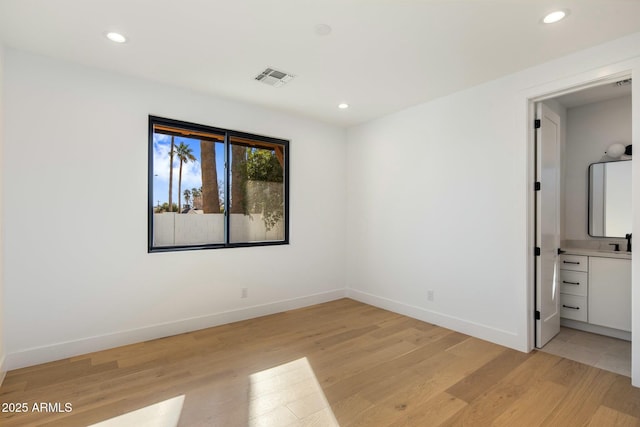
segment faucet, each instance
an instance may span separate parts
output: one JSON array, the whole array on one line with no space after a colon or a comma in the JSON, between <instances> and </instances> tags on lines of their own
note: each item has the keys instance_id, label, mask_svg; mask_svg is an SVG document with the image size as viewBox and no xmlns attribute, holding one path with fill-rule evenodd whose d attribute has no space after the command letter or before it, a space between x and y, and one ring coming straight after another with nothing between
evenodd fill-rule
<instances>
[{"instance_id":1,"label":"faucet","mask_svg":"<svg viewBox=\"0 0 640 427\"><path fill-rule=\"evenodd\" d=\"M628 234L626 234L625 237L627 240L627 252L631 252L632 250L631 242L632 236L632 234L630 233Z\"/></svg>"}]
</instances>

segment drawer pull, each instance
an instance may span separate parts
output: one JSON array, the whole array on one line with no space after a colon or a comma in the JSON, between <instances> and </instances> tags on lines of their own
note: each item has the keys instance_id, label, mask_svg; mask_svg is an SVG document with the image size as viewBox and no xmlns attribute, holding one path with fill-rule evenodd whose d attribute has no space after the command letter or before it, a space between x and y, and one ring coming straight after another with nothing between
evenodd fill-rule
<instances>
[{"instance_id":1,"label":"drawer pull","mask_svg":"<svg viewBox=\"0 0 640 427\"><path fill-rule=\"evenodd\" d=\"M580 285L580 283L578 282L574 282L564 281L565 280L561 281L566 284L576 285Z\"/></svg>"},{"instance_id":2,"label":"drawer pull","mask_svg":"<svg viewBox=\"0 0 640 427\"><path fill-rule=\"evenodd\" d=\"M564 308L575 309L573 310L577 310L581 309L579 307L571 306L569 306L564 304L562 305Z\"/></svg>"},{"instance_id":3,"label":"drawer pull","mask_svg":"<svg viewBox=\"0 0 640 427\"><path fill-rule=\"evenodd\" d=\"M572 264L579 265L580 263L581 262L567 261L563 261L563 263L568 264Z\"/></svg>"}]
</instances>

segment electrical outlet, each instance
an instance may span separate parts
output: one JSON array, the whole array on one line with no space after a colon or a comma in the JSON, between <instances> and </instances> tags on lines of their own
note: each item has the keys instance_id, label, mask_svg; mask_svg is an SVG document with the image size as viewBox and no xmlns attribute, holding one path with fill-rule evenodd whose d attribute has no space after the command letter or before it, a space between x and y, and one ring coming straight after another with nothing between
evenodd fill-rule
<instances>
[{"instance_id":1,"label":"electrical outlet","mask_svg":"<svg viewBox=\"0 0 640 427\"><path fill-rule=\"evenodd\" d=\"M434 301L434 291L432 290L427 290L427 300L430 301Z\"/></svg>"},{"instance_id":2,"label":"electrical outlet","mask_svg":"<svg viewBox=\"0 0 640 427\"><path fill-rule=\"evenodd\" d=\"M242 288L241 291L241 298L247 298L248 296L248 288Z\"/></svg>"}]
</instances>

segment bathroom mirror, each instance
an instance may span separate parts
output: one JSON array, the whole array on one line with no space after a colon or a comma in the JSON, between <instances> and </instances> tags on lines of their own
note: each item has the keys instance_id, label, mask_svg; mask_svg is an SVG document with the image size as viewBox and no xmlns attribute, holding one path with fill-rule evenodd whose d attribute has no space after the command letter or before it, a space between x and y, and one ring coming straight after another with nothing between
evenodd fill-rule
<instances>
[{"instance_id":1,"label":"bathroom mirror","mask_svg":"<svg viewBox=\"0 0 640 427\"><path fill-rule=\"evenodd\" d=\"M589 181L588 232L591 237L609 237L622 238L633 229L632 228L631 160L596 163L589 165Z\"/></svg>"}]
</instances>

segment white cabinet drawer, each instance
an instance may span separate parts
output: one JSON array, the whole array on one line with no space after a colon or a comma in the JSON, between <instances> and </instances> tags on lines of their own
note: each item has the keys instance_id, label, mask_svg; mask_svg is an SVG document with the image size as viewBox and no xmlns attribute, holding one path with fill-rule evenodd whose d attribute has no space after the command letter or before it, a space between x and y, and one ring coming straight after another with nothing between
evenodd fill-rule
<instances>
[{"instance_id":1,"label":"white cabinet drawer","mask_svg":"<svg viewBox=\"0 0 640 427\"><path fill-rule=\"evenodd\" d=\"M560 303L561 303L560 311L561 317L575 320L580 321L587 322L587 298L583 296L570 295L564 294L559 295L561 299Z\"/></svg>"},{"instance_id":2,"label":"white cabinet drawer","mask_svg":"<svg viewBox=\"0 0 640 427\"><path fill-rule=\"evenodd\" d=\"M588 288L588 272L576 271L560 270L560 293L582 296L587 296Z\"/></svg>"},{"instance_id":3,"label":"white cabinet drawer","mask_svg":"<svg viewBox=\"0 0 640 427\"><path fill-rule=\"evenodd\" d=\"M581 255L570 255L564 254L560 256L559 265L560 269L576 271L588 272L588 257Z\"/></svg>"}]
</instances>

